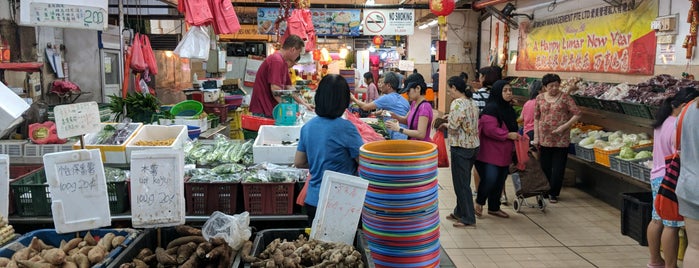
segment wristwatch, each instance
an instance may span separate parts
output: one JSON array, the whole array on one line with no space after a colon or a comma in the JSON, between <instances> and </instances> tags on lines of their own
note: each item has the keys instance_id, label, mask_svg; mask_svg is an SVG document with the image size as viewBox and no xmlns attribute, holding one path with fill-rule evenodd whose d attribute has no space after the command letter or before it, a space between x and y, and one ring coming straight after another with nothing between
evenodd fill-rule
<instances>
[{"instance_id":1,"label":"wristwatch","mask_svg":"<svg viewBox=\"0 0 699 268\"><path fill-rule=\"evenodd\" d=\"M400 128L399 131L400 133L404 133L404 129L402 128Z\"/></svg>"}]
</instances>

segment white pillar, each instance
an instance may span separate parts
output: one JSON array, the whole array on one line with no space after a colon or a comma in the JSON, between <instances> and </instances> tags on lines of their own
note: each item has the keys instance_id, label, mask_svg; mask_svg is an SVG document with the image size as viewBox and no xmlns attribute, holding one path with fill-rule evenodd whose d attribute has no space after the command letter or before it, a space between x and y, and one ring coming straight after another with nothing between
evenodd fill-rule
<instances>
[{"instance_id":1,"label":"white pillar","mask_svg":"<svg viewBox=\"0 0 699 268\"><path fill-rule=\"evenodd\" d=\"M0 20L11 20L10 5L10 1L0 1Z\"/></svg>"}]
</instances>

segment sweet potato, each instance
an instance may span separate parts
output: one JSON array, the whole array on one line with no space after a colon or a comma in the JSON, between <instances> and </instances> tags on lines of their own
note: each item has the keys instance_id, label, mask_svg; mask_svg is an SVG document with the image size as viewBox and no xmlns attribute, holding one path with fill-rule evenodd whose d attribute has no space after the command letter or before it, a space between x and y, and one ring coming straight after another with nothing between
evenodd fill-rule
<instances>
[{"instance_id":1,"label":"sweet potato","mask_svg":"<svg viewBox=\"0 0 699 268\"><path fill-rule=\"evenodd\" d=\"M54 249L45 250L40 253L40 256L47 262L53 265L59 265L64 263L65 261L66 255L64 251L59 248L52 248Z\"/></svg>"},{"instance_id":2,"label":"sweet potato","mask_svg":"<svg viewBox=\"0 0 699 268\"><path fill-rule=\"evenodd\" d=\"M209 242L215 247L225 244L227 244L227 243L224 238L218 237L213 237L215 238L211 238Z\"/></svg>"},{"instance_id":3,"label":"sweet potato","mask_svg":"<svg viewBox=\"0 0 699 268\"><path fill-rule=\"evenodd\" d=\"M226 245L221 245L214 248L208 253L205 255L206 259L216 259L226 252L226 247L229 247Z\"/></svg>"},{"instance_id":4,"label":"sweet potato","mask_svg":"<svg viewBox=\"0 0 699 268\"><path fill-rule=\"evenodd\" d=\"M202 232L201 229L200 229L185 225L179 225L181 226L176 226L175 229L177 233L183 236L202 236Z\"/></svg>"},{"instance_id":5,"label":"sweet potato","mask_svg":"<svg viewBox=\"0 0 699 268\"><path fill-rule=\"evenodd\" d=\"M87 257L90 263L91 264L95 264L100 262L106 257L107 253L107 252L103 247L99 246L95 246L88 252Z\"/></svg>"},{"instance_id":6,"label":"sweet potato","mask_svg":"<svg viewBox=\"0 0 699 268\"><path fill-rule=\"evenodd\" d=\"M84 254L79 252L74 255L72 255L73 259L78 266L80 268L89 268L90 266L89 260L87 256L87 255Z\"/></svg>"},{"instance_id":7,"label":"sweet potato","mask_svg":"<svg viewBox=\"0 0 699 268\"><path fill-rule=\"evenodd\" d=\"M79 238L74 238L69 241L61 246L60 248L66 253L67 253L76 248L77 248L81 241L82 243L83 239Z\"/></svg>"},{"instance_id":8,"label":"sweet potato","mask_svg":"<svg viewBox=\"0 0 699 268\"><path fill-rule=\"evenodd\" d=\"M79 253L81 253L86 256L88 255L88 253L96 246L85 246L80 249Z\"/></svg>"},{"instance_id":9,"label":"sweet potato","mask_svg":"<svg viewBox=\"0 0 699 268\"><path fill-rule=\"evenodd\" d=\"M176 239L170 242L167 246L168 249L174 247L189 243L189 242L193 242L198 244L207 241L201 236L185 236Z\"/></svg>"},{"instance_id":10,"label":"sweet potato","mask_svg":"<svg viewBox=\"0 0 699 268\"><path fill-rule=\"evenodd\" d=\"M78 268L77 264L73 262L67 261L66 262L65 261L61 267L62 268Z\"/></svg>"},{"instance_id":11,"label":"sweet potato","mask_svg":"<svg viewBox=\"0 0 699 268\"><path fill-rule=\"evenodd\" d=\"M198 257L194 254L193 254L179 267L182 268L194 268L198 267Z\"/></svg>"},{"instance_id":12,"label":"sweet potato","mask_svg":"<svg viewBox=\"0 0 699 268\"><path fill-rule=\"evenodd\" d=\"M103 249L107 252L111 251L112 247L112 240L114 239L115 235L114 233L107 233L98 241L97 245L103 247Z\"/></svg>"},{"instance_id":13,"label":"sweet potato","mask_svg":"<svg viewBox=\"0 0 699 268\"><path fill-rule=\"evenodd\" d=\"M126 237L124 236L115 236L112 240L111 242L112 248L115 248L122 245L126 239Z\"/></svg>"},{"instance_id":14,"label":"sweet potato","mask_svg":"<svg viewBox=\"0 0 699 268\"><path fill-rule=\"evenodd\" d=\"M34 262L26 260L17 261L18 264L26 268L53 268L50 266L52 265L48 263Z\"/></svg>"},{"instance_id":15,"label":"sweet potato","mask_svg":"<svg viewBox=\"0 0 699 268\"><path fill-rule=\"evenodd\" d=\"M0 257L0 267L4 267L8 265L8 264L11 260L8 258L4 257Z\"/></svg>"},{"instance_id":16,"label":"sweet potato","mask_svg":"<svg viewBox=\"0 0 699 268\"><path fill-rule=\"evenodd\" d=\"M18 268L18 265L16 261L14 260L12 260L4 267L9 268Z\"/></svg>"},{"instance_id":17,"label":"sweet potato","mask_svg":"<svg viewBox=\"0 0 699 268\"><path fill-rule=\"evenodd\" d=\"M165 254L166 253L169 255L176 255L178 250L180 246L176 246L176 247L169 248L165 250Z\"/></svg>"},{"instance_id":18,"label":"sweet potato","mask_svg":"<svg viewBox=\"0 0 699 268\"><path fill-rule=\"evenodd\" d=\"M154 254L152 250L148 248L143 248L138 254L135 258L136 259L143 260L147 257Z\"/></svg>"},{"instance_id":19,"label":"sweet potato","mask_svg":"<svg viewBox=\"0 0 699 268\"><path fill-rule=\"evenodd\" d=\"M204 242L199 244L195 252L196 255L200 258L205 258L206 254L214 247L208 242Z\"/></svg>"},{"instance_id":20,"label":"sweet potato","mask_svg":"<svg viewBox=\"0 0 699 268\"><path fill-rule=\"evenodd\" d=\"M133 263L135 268L147 268L150 266L144 262L140 260L136 259L134 259L132 263Z\"/></svg>"},{"instance_id":21,"label":"sweet potato","mask_svg":"<svg viewBox=\"0 0 699 268\"><path fill-rule=\"evenodd\" d=\"M32 251L34 251L30 248L28 247L19 250L15 252L11 258L12 260L16 261L23 260L27 260L29 259L33 256Z\"/></svg>"},{"instance_id":22,"label":"sweet potato","mask_svg":"<svg viewBox=\"0 0 699 268\"><path fill-rule=\"evenodd\" d=\"M89 246L93 246L97 245L97 242L94 238L89 231L88 231L84 237L83 239Z\"/></svg>"},{"instance_id":23,"label":"sweet potato","mask_svg":"<svg viewBox=\"0 0 699 268\"><path fill-rule=\"evenodd\" d=\"M40 252L45 249L50 249L54 247L47 245L40 239L36 237L33 237L28 247L38 252Z\"/></svg>"},{"instance_id":24,"label":"sweet potato","mask_svg":"<svg viewBox=\"0 0 699 268\"><path fill-rule=\"evenodd\" d=\"M182 264L190 258L190 257L195 251L197 247L197 244L193 242L189 242L189 243L179 246L177 252L177 262L178 264Z\"/></svg>"},{"instance_id":25,"label":"sweet potato","mask_svg":"<svg viewBox=\"0 0 699 268\"><path fill-rule=\"evenodd\" d=\"M165 266L177 265L177 261L175 257L166 253L164 249L160 247L158 247L155 252L156 258L159 264L161 264Z\"/></svg>"},{"instance_id":26,"label":"sweet potato","mask_svg":"<svg viewBox=\"0 0 699 268\"><path fill-rule=\"evenodd\" d=\"M225 245L224 248L224 252L220 255L218 263L218 268L227 268L231 266L231 262L232 254L231 250L232 250L229 246Z\"/></svg>"}]
</instances>

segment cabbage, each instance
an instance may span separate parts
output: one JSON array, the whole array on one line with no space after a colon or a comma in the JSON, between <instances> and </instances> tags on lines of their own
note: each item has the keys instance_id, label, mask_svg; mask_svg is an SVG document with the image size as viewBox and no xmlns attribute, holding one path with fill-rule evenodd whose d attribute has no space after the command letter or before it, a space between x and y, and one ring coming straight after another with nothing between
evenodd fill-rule
<instances>
[{"instance_id":1,"label":"cabbage","mask_svg":"<svg viewBox=\"0 0 699 268\"><path fill-rule=\"evenodd\" d=\"M625 159L635 159L633 158L637 155L636 154L630 147L624 146L623 148L622 146L619 154L620 158Z\"/></svg>"},{"instance_id":2,"label":"cabbage","mask_svg":"<svg viewBox=\"0 0 699 268\"><path fill-rule=\"evenodd\" d=\"M589 137L582 139L579 143L579 145L584 147L585 146L593 145L595 143L596 139L595 137Z\"/></svg>"},{"instance_id":3,"label":"cabbage","mask_svg":"<svg viewBox=\"0 0 699 268\"><path fill-rule=\"evenodd\" d=\"M623 143L624 143L630 146L636 145L638 142L638 136L635 134L623 134L622 137Z\"/></svg>"},{"instance_id":4,"label":"cabbage","mask_svg":"<svg viewBox=\"0 0 699 268\"><path fill-rule=\"evenodd\" d=\"M634 159L641 159L648 158L652 157L652 152L644 150L639 152L635 155Z\"/></svg>"},{"instance_id":5,"label":"cabbage","mask_svg":"<svg viewBox=\"0 0 699 268\"><path fill-rule=\"evenodd\" d=\"M595 148L602 149L609 146L609 143L603 140L596 140L594 143L593 147Z\"/></svg>"},{"instance_id":6,"label":"cabbage","mask_svg":"<svg viewBox=\"0 0 699 268\"><path fill-rule=\"evenodd\" d=\"M618 138L613 139L610 137L609 141L609 145L621 147L627 144L621 139L623 138L618 137Z\"/></svg>"},{"instance_id":7,"label":"cabbage","mask_svg":"<svg viewBox=\"0 0 699 268\"><path fill-rule=\"evenodd\" d=\"M649 140L649 136L645 133L640 133L638 134L637 134L639 139L642 140Z\"/></svg>"}]
</instances>

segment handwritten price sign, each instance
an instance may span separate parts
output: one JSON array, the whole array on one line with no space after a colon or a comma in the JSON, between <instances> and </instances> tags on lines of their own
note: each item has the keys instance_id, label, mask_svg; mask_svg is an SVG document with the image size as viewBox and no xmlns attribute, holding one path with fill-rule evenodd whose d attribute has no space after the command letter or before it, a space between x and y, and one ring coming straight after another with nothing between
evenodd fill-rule
<instances>
[{"instance_id":1,"label":"handwritten price sign","mask_svg":"<svg viewBox=\"0 0 699 268\"><path fill-rule=\"evenodd\" d=\"M143 228L163 227L184 224L185 219L184 202L184 188L183 184L184 170L184 157L182 151L172 150L144 150L142 151L134 151L131 156L131 197L132 223L134 227Z\"/></svg>"},{"instance_id":2,"label":"handwritten price sign","mask_svg":"<svg viewBox=\"0 0 699 268\"><path fill-rule=\"evenodd\" d=\"M100 131L100 119L98 106L96 102L86 102L82 103L55 106L54 111L56 121L57 135L61 138L66 138Z\"/></svg>"},{"instance_id":3,"label":"handwritten price sign","mask_svg":"<svg viewBox=\"0 0 699 268\"><path fill-rule=\"evenodd\" d=\"M311 238L329 242L344 242L348 244L353 243L356 230L363 206L368 185L368 181L358 177L330 171L326 171L323 177L320 189L318 205L310 236Z\"/></svg>"},{"instance_id":4,"label":"handwritten price sign","mask_svg":"<svg viewBox=\"0 0 699 268\"><path fill-rule=\"evenodd\" d=\"M30 5L29 15L31 24L39 26L48 26L66 28L91 29L94 30L105 30L107 27L107 19L108 15L106 9L98 7L81 6L75 5L52 3L31 2Z\"/></svg>"}]
</instances>

